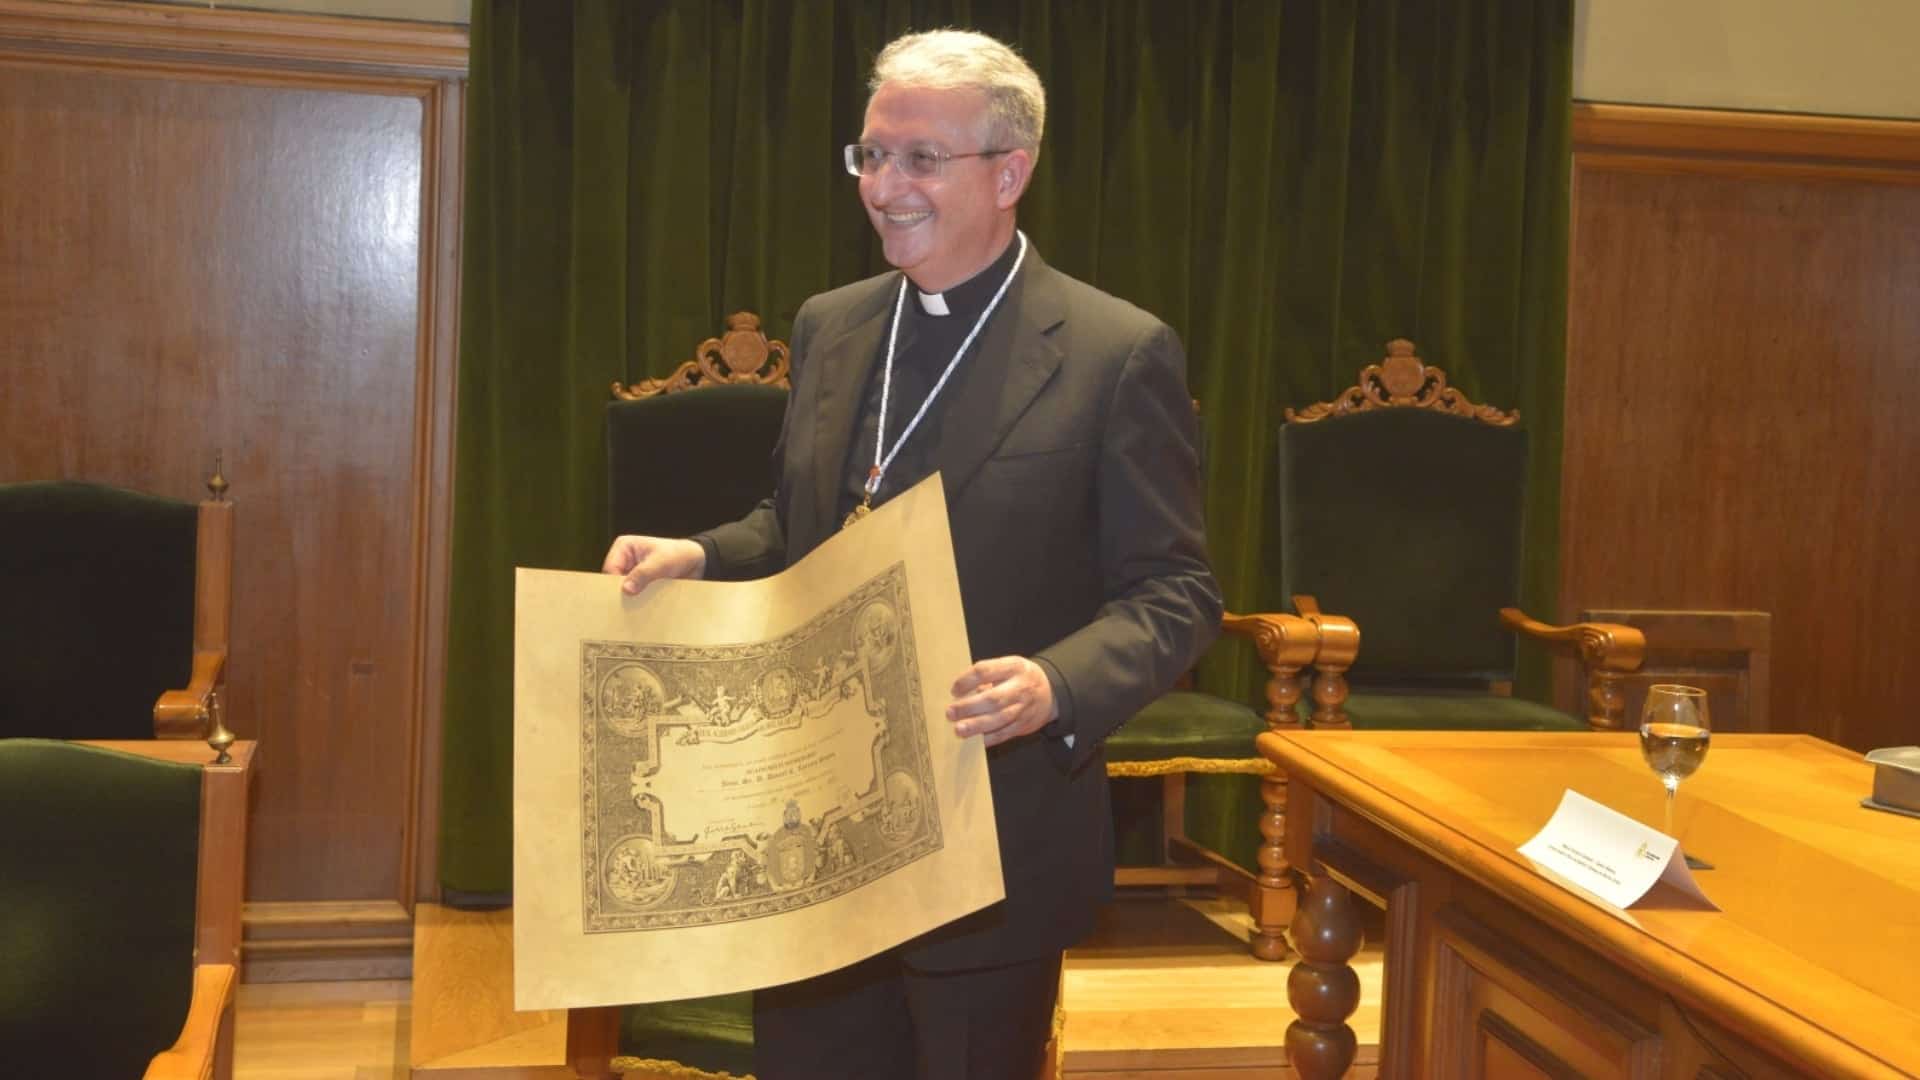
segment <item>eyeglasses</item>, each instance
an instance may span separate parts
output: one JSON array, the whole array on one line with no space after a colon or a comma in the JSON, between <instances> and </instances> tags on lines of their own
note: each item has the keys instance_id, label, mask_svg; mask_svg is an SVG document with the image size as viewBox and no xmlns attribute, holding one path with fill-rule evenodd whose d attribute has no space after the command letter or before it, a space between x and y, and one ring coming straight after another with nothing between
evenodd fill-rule
<instances>
[{"instance_id":1,"label":"eyeglasses","mask_svg":"<svg viewBox=\"0 0 1920 1080\"><path fill-rule=\"evenodd\" d=\"M1007 149L988 150L970 153L950 153L931 147L916 147L897 152L873 145L856 143L845 146L843 152L846 171L852 176L877 175L891 159L903 175L913 180L928 180L941 176L946 162L956 159L997 156L1011 151Z\"/></svg>"}]
</instances>

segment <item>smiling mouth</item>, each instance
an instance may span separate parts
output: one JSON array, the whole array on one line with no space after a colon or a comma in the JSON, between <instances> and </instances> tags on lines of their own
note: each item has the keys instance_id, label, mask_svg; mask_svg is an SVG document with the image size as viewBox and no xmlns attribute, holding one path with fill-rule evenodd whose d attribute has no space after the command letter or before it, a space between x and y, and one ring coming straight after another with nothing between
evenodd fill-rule
<instances>
[{"instance_id":1,"label":"smiling mouth","mask_svg":"<svg viewBox=\"0 0 1920 1080\"><path fill-rule=\"evenodd\" d=\"M905 226L912 226L931 217L932 212L923 210L908 212L882 212L882 216L890 225Z\"/></svg>"}]
</instances>

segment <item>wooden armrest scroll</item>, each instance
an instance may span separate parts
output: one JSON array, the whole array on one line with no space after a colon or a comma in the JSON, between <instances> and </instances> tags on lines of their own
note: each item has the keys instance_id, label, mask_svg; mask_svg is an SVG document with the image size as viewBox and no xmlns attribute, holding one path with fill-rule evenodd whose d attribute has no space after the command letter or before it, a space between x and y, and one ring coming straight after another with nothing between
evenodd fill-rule
<instances>
[{"instance_id":1,"label":"wooden armrest scroll","mask_svg":"<svg viewBox=\"0 0 1920 1080\"><path fill-rule=\"evenodd\" d=\"M154 1057L145 1072L145 1080L206 1080L213 1075L221 1027L228 1015L235 996L236 972L234 966L226 964L201 964L194 969L193 993L189 1010L182 1032L173 1046Z\"/></svg>"},{"instance_id":2,"label":"wooden armrest scroll","mask_svg":"<svg viewBox=\"0 0 1920 1080\"><path fill-rule=\"evenodd\" d=\"M204 736L209 722L208 711L211 696L223 678L226 655L225 650L201 650L194 654L191 681L186 689L168 690L161 694L154 709L155 736L162 738L194 738Z\"/></svg>"},{"instance_id":3,"label":"wooden armrest scroll","mask_svg":"<svg viewBox=\"0 0 1920 1080\"><path fill-rule=\"evenodd\" d=\"M1593 730L1611 731L1623 729L1625 719L1625 699L1620 683L1622 673L1634 671L1642 664L1646 649L1645 635L1639 629L1617 623L1583 622L1565 626L1552 626L1532 619L1516 608L1500 608L1499 619L1506 627L1545 643L1556 651L1577 654L1586 670L1588 721Z\"/></svg>"},{"instance_id":4,"label":"wooden armrest scroll","mask_svg":"<svg viewBox=\"0 0 1920 1080\"><path fill-rule=\"evenodd\" d=\"M1554 626L1532 619L1516 608L1508 607L1499 610L1500 623L1511 629L1566 651L1575 651L1589 668L1610 671L1633 671L1641 665L1645 653L1645 636L1640 630L1626 625L1610 623L1577 623L1566 626Z\"/></svg>"},{"instance_id":5,"label":"wooden armrest scroll","mask_svg":"<svg viewBox=\"0 0 1920 1080\"><path fill-rule=\"evenodd\" d=\"M1295 728L1299 726L1294 707L1300 697L1299 674L1301 669L1312 662L1318 649L1318 631L1309 621L1298 616L1280 613L1237 615L1229 612L1223 615L1221 626L1224 631L1251 640L1270 674L1266 689L1268 708L1265 718L1270 729Z\"/></svg>"}]
</instances>

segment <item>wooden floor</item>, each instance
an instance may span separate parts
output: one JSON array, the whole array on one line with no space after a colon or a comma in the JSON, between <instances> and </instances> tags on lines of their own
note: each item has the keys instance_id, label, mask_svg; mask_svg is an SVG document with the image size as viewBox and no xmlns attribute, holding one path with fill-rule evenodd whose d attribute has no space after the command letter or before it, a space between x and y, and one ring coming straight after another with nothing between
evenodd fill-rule
<instances>
[{"instance_id":1,"label":"wooden floor","mask_svg":"<svg viewBox=\"0 0 1920 1080\"><path fill-rule=\"evenodd\" d=\"M1187 900L1122 899L1109 906L1090 941L1066 954L1061 1000L1063 1014L1061 1080L1246 1080L1289 1072L1281 1046L1285 1029L1294 1017L1287 1003L1286 982L1291 962L1271 963L1253 959L1246 947L1252 924L1243 905L1219 900ZM1372 1077L1377 1056L1381 966L1376 945L1363 951L1353 964L1361 979L1362 1001L1351 1022L1361 1045L1351 1077Z\"/></svg>"},{"instance_id":2,"label":"wooden floor","mask_svg":"<svg viewBox=\"0 0 1920 1080\"><path fill-rule=\"evenodd\" d=\"M239 987L235 1025L235 1079L243 1080L404 1080L408 1077L411 983L404 981L356 981L320 983L244 983Z\"/></svg>"},{"instance_id":3,"label":"wooden floor","mask_svg":"<svg viewBox=\"0 0 1920 1080\"><path fill-rule=\"evenodd\" d=\"M511 937L503 913L469 914L421 905L414 982L368 982L243 984L239 992L236 1037L236 1080L391 1080L413 1076L443 1080L485 1080L566 1076L558 1063L565 1033L558 1014L513 1014L504 980L493 974ZM1287 1073L1279 1045L1290 1015L1285 998L1287 965L1253 961L1244 944L1249 925L1244 908L1216 900L1126 899L1111 905L1091 941L1069 953L1063 977L1061 1080L1244 1080ZM1352 1022L1362 1044L1354 1077L1369 1077L1376 1057L1380 972L1378 949L1370 947L1354 962L1362 981L1362 1004Z\"/></svg>"}]
</instances>

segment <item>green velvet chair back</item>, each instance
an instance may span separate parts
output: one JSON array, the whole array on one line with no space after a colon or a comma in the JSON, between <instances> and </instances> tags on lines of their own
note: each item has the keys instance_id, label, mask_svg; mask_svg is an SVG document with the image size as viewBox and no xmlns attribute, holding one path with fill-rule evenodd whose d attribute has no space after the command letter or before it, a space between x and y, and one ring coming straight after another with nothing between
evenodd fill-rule
<instances>
[{"instance_id":1,"label":"green velvet chair back","mask_svg":"<svg viewBox=\"0 0 1920 1080\"><path fill-rule=\"evenodd\" d=\"M727 333L700 343L693 359L665 379L645 381L630 389L617 384L606 414L609 536L633 534L683 537L741 517L774 490L777 479L773 454L779 438L787 397L788 350L784 343L766 339L754 314L740 311L729 318Z\"/></svg>"},{"instance_id":2,"label":"green velvet chair back","mask_svg":"<svg viewBox=\"0 0 1920 1080\"><path fill-rule=\"evenodd\" d=\"M0 739L0 953L0 1075L28 1077L139 1077L153 1056L173 1044L182 1029L191 999L195 940L198 839L202 770L84 745L35 739Z\"/></svg>"},{"instance_id":3,"label":"green velvet chair back","mask_svg":"<svg viewBox=\"0 0 1920 1080\"><path fill-rule=\"evenodd\" d=\"M0 668L0 736L119 739L154 737L154 706L162 691L189 685L194 643L198 506L97 484L50 482L0 485Z\"/></svg>"},{"instance_id":4,"label":"green velvet chair back","mask_svg":"<svg viewBox=\"0 0 1920 1080\"><path fill-rule=\"evenodd\" d=\"M1323 610L1352 618L1362 629L1362 647L1350 675L1356 685L1470 685L1512 681L1515 662L1514 637L1495 619L1499 608L1517 604L1528 448L1523 430L1429 407L1387 407L1335 412L1310 421L1293 420L1282 427L1279 450L1282 595L1314 595Z\"/></svg>"},{"instance_id":5,"label":"green velvet chair back","mask_svg":"<svg viewBox=\"0 0 1920 1080\"><path fill-rule=\"evenodd\" d=\"M609 488L608 499L610 535L635 534L682 537L740 517L773 491L776 479L773 453L780 431L787 395L785 388L761 385L716 385L636 400L609 402L606 419Z\"/></svg>"}]
</instances>

